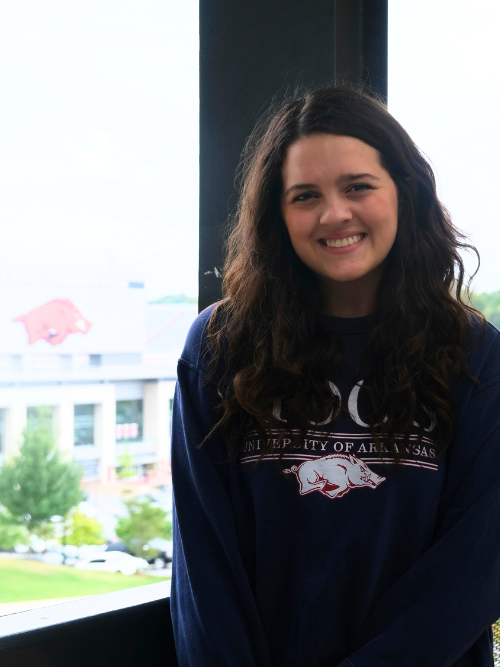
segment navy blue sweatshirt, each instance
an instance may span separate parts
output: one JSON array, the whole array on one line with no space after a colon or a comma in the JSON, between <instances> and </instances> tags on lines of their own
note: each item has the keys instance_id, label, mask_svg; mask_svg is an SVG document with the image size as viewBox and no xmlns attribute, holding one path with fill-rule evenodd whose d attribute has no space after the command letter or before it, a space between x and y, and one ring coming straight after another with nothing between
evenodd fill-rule
<instances>
[{"instance_id":1,"label":"navy blue sweatshirt","mask_svg":"<svg viewBox=\"0 0 500 667\"><path fill-rule=\"evenodd\" d=\"M171 603L176 648L180 667L485 667L493 666L491 625L500 615L500 333L489 324L483 342L468 354L469 371L481 380L479 387L464 379L457 383L454 437L445 455L437 458L433 419L430 414L421 443L412 435L410 448L401 446L402 464L395 469L388 453L379 458L366 425L358 394L362 378L355 373L369 336L369 318L331 320L346 352L329 385L341 397L342 409L338 418L311 425L304 439L284 457L282 473L276 461L283 443L276 433L269 433L276 451L253 467L262 443L256 434L242 432L243 452L234 462L220 464L226 455L223 440L217 433L200 448L196 448L214 424L218 396L214 381L205 384L207 358L201 351L211 307L194 322L179 362L172 431L172 468L174 495L174 552Z\"/></svg>"}]
</instances>

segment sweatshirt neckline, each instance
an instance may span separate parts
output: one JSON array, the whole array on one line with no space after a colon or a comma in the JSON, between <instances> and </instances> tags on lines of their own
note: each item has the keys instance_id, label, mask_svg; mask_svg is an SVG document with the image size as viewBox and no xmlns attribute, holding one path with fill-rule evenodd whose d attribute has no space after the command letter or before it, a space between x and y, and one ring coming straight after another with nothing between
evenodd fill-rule
<instances>
[{"instance_id":1,"label":"sweatshirt neckline","mask_svg":"<svg viewBox=\"0 0 500 667\"><path fill-rule=\"evenodd\" d=\"M328 321L338 333L354 334L367 333L371 330L373 323L374 317L373 315L369 315L361 317L351 318L344 318L330 315L326 317Z\"/></svg>"}]
</instances>

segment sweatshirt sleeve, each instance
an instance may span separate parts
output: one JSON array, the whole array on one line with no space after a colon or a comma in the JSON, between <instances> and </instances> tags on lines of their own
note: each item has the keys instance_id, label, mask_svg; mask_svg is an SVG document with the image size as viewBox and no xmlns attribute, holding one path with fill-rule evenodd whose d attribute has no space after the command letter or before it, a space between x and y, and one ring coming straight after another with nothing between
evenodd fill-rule
<instances>
[{"instance_id":1,"label":"sweatshirt sleeve","mask_svg":"<svg viewBox=\"0 0 500 667\"><path fill-rule=\"evenodd\" d=\"M451 447L448 476L443 495L445 504L433 544L409 570L383 596L369 617L356 644L359 648L337 667L452 667L500 615L500 378L472 396L461 419L458 434Z\"/></svg>"},{"instance_id":2,"label":"sweatshirt sleeve","mask_svg":"<svg viewBox=\"0 0 500 667\"><path fill-rule=\"evenodd\" d=\"M196 447L212 428L217 400L215 386L204 383L201 371L180 361L178 371L178 380L174 402L171 457L174 501L173 522L174 547L171 598L171 611L177 655L180 667L268 667L271 663L262 626L249 581L240 554L228 487L226 466L216 462L223 457L223 443L217 438L211 438L200 448Z\"/></svg>"}]
</instances>

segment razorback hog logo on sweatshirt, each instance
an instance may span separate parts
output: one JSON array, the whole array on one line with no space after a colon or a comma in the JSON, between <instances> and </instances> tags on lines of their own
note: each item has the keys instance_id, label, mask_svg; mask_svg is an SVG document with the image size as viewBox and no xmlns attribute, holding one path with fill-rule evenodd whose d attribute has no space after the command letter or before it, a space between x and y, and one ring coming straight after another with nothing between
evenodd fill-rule
<instances>
[{"instance_id":1,"label":"razorback hog logo on sweatshirt","mask_svg":"<svg viewBox=\"0 0 500 667\"><path fill-rule=\"evenodd\" d=\"M331 498L340 498L354 488L365 487L375 488L387 478L378 475L369 469L365 462L351 455L334 454L306 461L299 466L293 466L283 471L288 474L294 473L299 483L299 493L303 495L316 491Z\"/></svg>"},{"instance_id":2,"label":"razorback hog logo on sweatshirt","mask_svg":"<svg viewBox=\"0 0 500 667\"><path fill-rule=\"evenodd\" d=\"M70 333L87 333L92 325L80 312L76 306L68 299L55 299L31 310L27 313L16 318L12 321L18 321L23 323L28 334L28 341L30 345L42 339L54 346L62 343Z\"/></svg>"}]
</instances>

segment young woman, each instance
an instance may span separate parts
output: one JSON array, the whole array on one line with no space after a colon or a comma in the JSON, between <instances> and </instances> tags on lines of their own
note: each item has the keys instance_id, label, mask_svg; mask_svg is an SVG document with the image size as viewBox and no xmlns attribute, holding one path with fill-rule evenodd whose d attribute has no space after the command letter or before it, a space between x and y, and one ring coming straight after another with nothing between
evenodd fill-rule
<instances>
[{"instance_id":1,"label":"young woman","mask_svg":"<svg viewBox=\"0 0 500 667\"><path fill-rule=\"evenodd\" d=\"M500 334L462 299L464 270L458 250L467 246L437 198L432 170L404 130L381 103L361 92L332 87L287 100L258 126L246 147L240 203L228 248L222 301L204 311L193 325L179 363L172 443L174 498L174 557L171 602L176 647L181 667L484 667L493 665L491 624L500 616Z\"/></svg>"}]
</instances>

